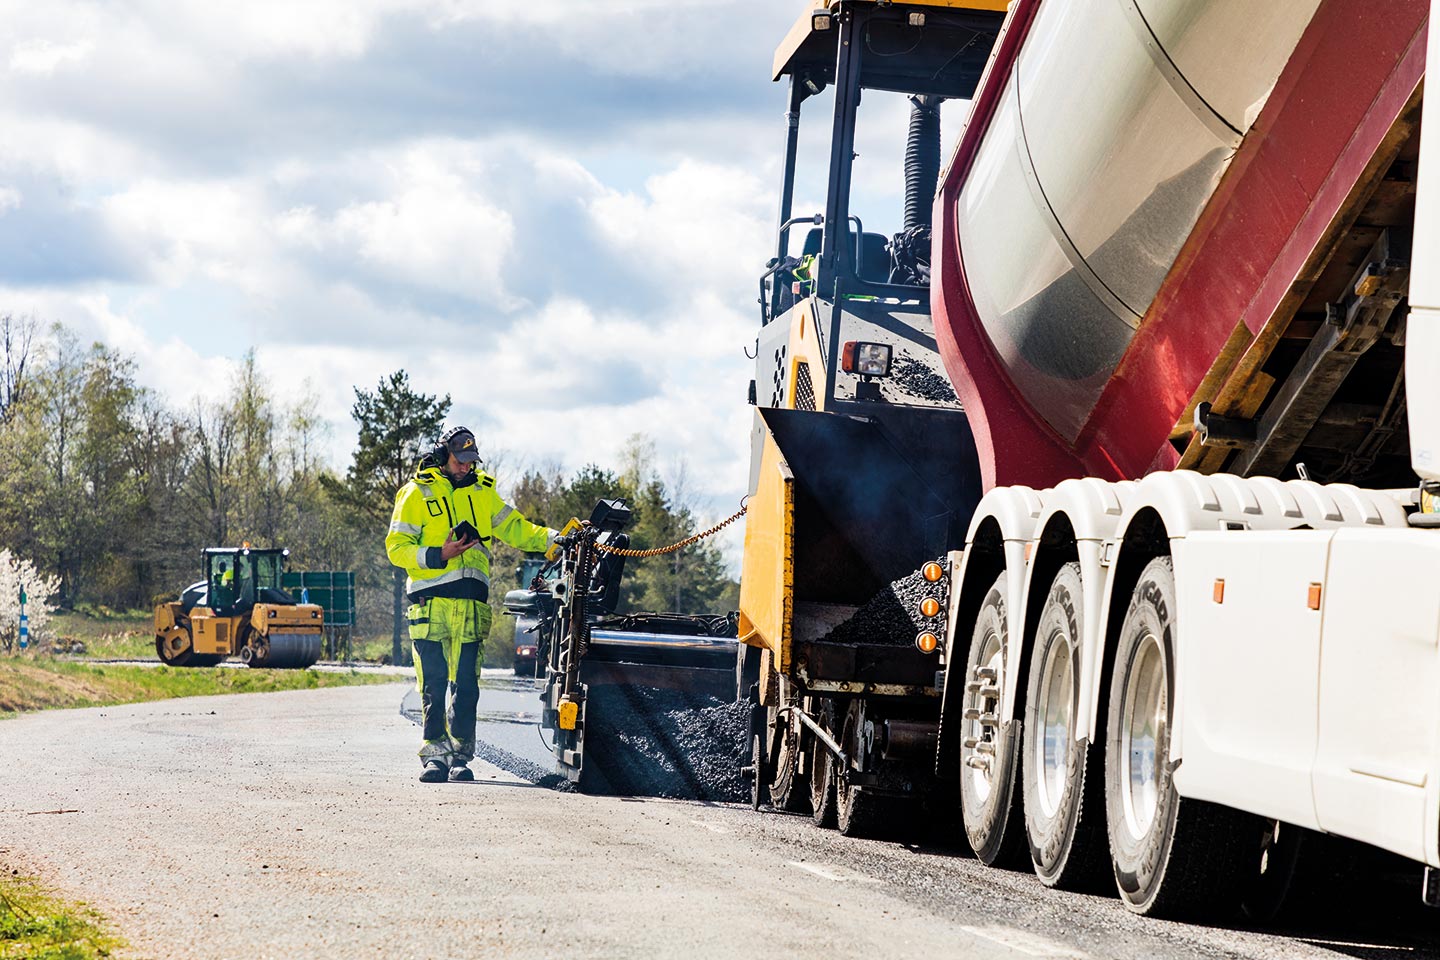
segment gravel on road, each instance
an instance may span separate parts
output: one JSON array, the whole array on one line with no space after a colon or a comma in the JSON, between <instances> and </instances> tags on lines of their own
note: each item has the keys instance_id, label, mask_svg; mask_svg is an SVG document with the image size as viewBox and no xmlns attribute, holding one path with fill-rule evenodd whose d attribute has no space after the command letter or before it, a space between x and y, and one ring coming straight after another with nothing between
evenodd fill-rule
<instances>
[{"instance_id":1,"label":"gravel on road","mask_svg":"<svg viewBox=\"0 0 1440 960\"><path fill-rule=\"evenodd\" d=\"M616 685L590 688L587 705L587 729L585 733L585 771L580 784L586 793L743 803L750 791L740 772L746 750L749 705L674 690Z\"/></svg>"},{"instance_id":2,"label":"gravel on road","mask_svg":"<svg viewBox=\"0 0 1440 960\"><path fill-rule=\"evenodd\" d=\"M1151 921L1128 914L1113 898L1045 890L1029 873L985 868L946 841L870 842L815 828L809 817L752 811L745 805L562 793L538 788L480 761L471 784L419 784L416 729L395 710L402 688L389 685L188 700L34 714L0 724L0 866L42 878L114 919L133 947L125 956L147 960L515 958L816 958L1010 960L1025 955L1097 960L1304 960L1353 957L1440 958L1434 917L1409 898L1330 911L1290 927L1253 931Z\"/></svg>"}]
</instances>

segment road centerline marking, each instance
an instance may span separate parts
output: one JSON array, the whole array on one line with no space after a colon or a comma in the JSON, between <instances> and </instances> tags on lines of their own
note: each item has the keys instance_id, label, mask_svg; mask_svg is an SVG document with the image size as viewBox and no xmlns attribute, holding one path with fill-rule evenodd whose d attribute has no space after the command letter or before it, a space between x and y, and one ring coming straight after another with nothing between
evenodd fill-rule
<instances>
[{"instance_id":1,"label":"road centerline marking","mask_svg":"<svg viewBox=\"0 0 1440 960\"><path fill-rule=\"evenodd\" d=\"M717 834L729 834L730 830L723 826L703 820L697 819L692 819L690 824L701 827Z\"/></svg>"},{"instance_id":2,"label":"road centerline marking","mask_svg":"<svg viewBox=\"0 0 1440 960\"><path fill-rule=\"evenodd\" d=\"M1029 956L1048 958L1052 960L1090 960L1089 955L1084 952L1026 931L1002 926L991 926L981 927L961 925L961 929L974 936L988 940Z\"/></svg>"},{"instance_id":3,"label":"road centerline marking","mask_svg":"<svg viewBox=\"0 0 1440 960\"><path fill-rule=\"evenodd\" d=\"M870 877L840 868L821 864L815 864L799 861L788 861L786 865L806 871L833 882L880 883L879 879Z\"/></svg>"}]
</instances>

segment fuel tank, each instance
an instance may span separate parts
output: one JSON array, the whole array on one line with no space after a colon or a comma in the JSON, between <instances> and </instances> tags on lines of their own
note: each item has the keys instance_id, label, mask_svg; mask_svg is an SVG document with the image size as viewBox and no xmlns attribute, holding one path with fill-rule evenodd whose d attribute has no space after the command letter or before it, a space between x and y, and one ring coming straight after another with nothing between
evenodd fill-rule
<instances>
[{"instance_id":1,"label":"fuel tank","mask_svg":"<svg viewBox=\"0 0 1440 960\"><path fill-rule=\"evenodd\" d=\"M1070 476L1136 477L1176 462L1170 437L1221 350L1248 337L1243 315L1279 269L1289 269L1286 248L1307 241L1300 227L1318 202L1342 210L1347 191L1322 189L1336 177L1357 182L1365 164L1345 156L1358 134L1385 121L1369 114L1424 17L1425 0L1373 3L1345 0L1016 0L974 102L972 117L938 191L933 311L940 351L974 431L986 488L1002 482L1045 486Z\"/></svg>"}]
</instances>

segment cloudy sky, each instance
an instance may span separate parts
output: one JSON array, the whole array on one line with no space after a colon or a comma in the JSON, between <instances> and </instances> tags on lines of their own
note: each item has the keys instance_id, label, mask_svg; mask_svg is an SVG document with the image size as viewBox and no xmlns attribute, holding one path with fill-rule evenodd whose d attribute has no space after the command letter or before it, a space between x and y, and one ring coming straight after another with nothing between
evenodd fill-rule
<instances>
[{"instance_id":1,"label":"cloudy sky","mask_svg":"<svg viewBox=\"0 0 1440 960\"><path fill-rule=\"evenodd\" d=\"M664 474L682 462L707 518L728 515L745 490L750 412L743 399L753 368L742 352L756 332L755 278L772 251L785 92L768 78L773 49L805 4L779 0L292 0L0 1L0 312L31 314L135 355L142 378L181 407L222 390L237 359L252 347L283 402L314 394L330 427L331 459L342 468L354 443L353 392L402 367L424 390L452 395L455 420L467 423L510 464L612 462L625 437L640 430L654 437ZM859 189L899 221L904 104L876 107L860 152L883 156L858 172ZM809 160L823 156L828 97L806 131ZM822 179L803 180L797 205L820 208Z\"/></svg>"}]
</instances>

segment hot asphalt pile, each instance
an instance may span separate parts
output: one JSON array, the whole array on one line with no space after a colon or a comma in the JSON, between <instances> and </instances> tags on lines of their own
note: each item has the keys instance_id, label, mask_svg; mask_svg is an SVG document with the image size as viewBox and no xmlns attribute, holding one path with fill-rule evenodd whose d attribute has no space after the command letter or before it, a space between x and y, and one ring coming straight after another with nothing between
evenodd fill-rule
<instances>
[{"instance_id":1,"label":"hot asphalt pile","mask_svg":"<svg viewBox=\"0 0 1440 960\"><path fill-rule=\"evenodd\" d=\"M892 380L903 391L913 397L936 403L955 403L957 398L949 380L941 373L908 355L901 355L894 360L892 367Z\"/></svg>"},{"instance_id":2,"label":"hot asphalt pile","mask_svg":"<svg viewBox=\"0 0 1440 960\"><path fill-rule=\"evenodd\" d=\"M746 753L749 704L741 702L724 702L712 697L638 686L606 686L591 688L586 708L585 761L582 789L588 793L625 796L644 796L724 802L744 802L750 793L739 771Z\"/></svg>"},{"instance_id":3,"label":"hot asphalt pile","mask_svg":"<svg viewBox=\"0 0 1440 960\"><path fill-rule=\"evenodd\" d=\"M853 616L822 637L820 641L844 644L866 644L903 645L913 643L919 633L926 630L939 634L946 604L943 590L938 585L927 582L918 571L892 583L860 607ZM934 618L924 618L919 611L920 602L930 595L940 600L942 615Z\"/></svg>"},{"instance_id":4,"label":"hot asphalt pile","mask_svg":"<svg viewBox=\"0 0 1440 960\"><path fill-rule=\"evenodd\" d=\"M565 776L543 768L536 764L482 740L477 740L475 750L476 758L500 768L538 786L562 792L574 792L574 786Z\"/></svg>"}]
</instances>

